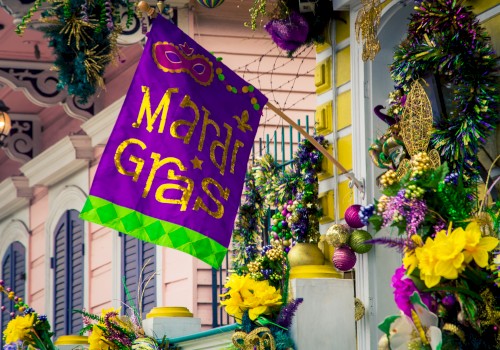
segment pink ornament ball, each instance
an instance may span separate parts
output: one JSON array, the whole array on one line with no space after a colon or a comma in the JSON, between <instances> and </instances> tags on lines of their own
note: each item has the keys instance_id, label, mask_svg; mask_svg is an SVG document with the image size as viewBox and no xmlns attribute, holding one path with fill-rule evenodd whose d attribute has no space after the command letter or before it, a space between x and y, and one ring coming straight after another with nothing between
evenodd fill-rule
<instances>
[{"instance_id":1,"label":"pink ornament ball","mask_svg":"<svg viewBox=\"0 0 500 350\"><path fill-rule=\"evenodd\" d=\"M352 269L355 265L357 260L356 256L354 252L350 247L346 246L341 246L343 247L336 248L334 252L332 260L334 265L338 270L343 271L348 271Z\"/></svg>"},{"instance_id":2,"label":"pink ornament ball","mask_svg":"<svg viewBox=\"0 0 500 350\"><path fill-rule=\"evenodd\" d=\"M356 205L352 205L346 209L344 216L344 218L346 222L350 227L355 229L363 227L364 225L360 219L359 216L359 212L361 208L361 205L355 204Z\"/></svg>"}]
</instances>

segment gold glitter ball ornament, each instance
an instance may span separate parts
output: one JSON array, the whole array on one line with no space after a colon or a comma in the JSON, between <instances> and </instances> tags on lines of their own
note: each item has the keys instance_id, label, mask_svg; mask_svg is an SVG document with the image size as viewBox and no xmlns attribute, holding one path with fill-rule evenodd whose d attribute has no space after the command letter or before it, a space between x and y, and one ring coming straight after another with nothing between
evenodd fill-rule
<instances>
[{"instance_id":1,"label":"gold glitter ball ornament","mask_svg":"<svg viewBox=\"0 0 500 350\"><path fill-rule=\"evenodd\" d=\"M348 226L343 224L332 224L325 234L325 241L330 245L334 247L340 247L340 246L348 243L350 234Z\"/></svg>"}]
</instances>

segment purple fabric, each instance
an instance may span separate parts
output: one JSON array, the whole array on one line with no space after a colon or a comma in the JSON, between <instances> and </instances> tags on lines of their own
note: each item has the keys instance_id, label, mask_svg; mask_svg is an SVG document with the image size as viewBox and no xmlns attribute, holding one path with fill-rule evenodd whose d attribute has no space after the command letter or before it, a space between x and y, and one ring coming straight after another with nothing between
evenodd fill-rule
<instances>
[{"instance_id":1,"label":"purple fabric","mask_svg":"<svg viewBox=\"0 0 500 350\"><path fill-rule=\"evenodd\" d=\"M229 243L236 213L238 209L249 156L262 112L262 107L268 102L265 96L242 79L174 25L159 16L154 23L124 103L103 154L93 182L90 194L153 217L187 227L213 239L226 247ZM151 183L149 192L145 190L154 162L163 161ZM185 197L185 206L171 201L181 200L183 192L174 186L185 188L192 186L192 194ZM151 116L159 112L155 122L148 123L147 106L147 96L149 90ZM184 138L191 127L193 131L190 139ZM131 138L139 140L129 144L122 143ZM205 139L202 143L202 128L206 126ZM121 156L117 150L120 145L125 146ZM201 170L195 167L198 158L201 162ZM226 165L221 167L225 151ZM166 110L166 119L162 121L162 113ZM200 114L195 124L196 109ZM142 171L136 170L143 161ZM217 211L222 205L224 212ZM162 104L163 110L157 109Z\"/></svg>"}]
</instances>

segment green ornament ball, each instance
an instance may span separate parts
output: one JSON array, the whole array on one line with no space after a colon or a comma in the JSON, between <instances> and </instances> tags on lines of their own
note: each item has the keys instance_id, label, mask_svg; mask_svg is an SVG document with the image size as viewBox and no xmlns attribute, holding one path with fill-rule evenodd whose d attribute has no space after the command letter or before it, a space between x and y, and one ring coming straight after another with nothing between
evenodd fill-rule
<instances>
[{"instance_id":1,"label":"green ornament ball","mask_svg":"<svg viewBox=\"0 0 500 350\"><path fill-rule=\"evenodd\" d=\"M351 234L349 240L349 245L354 251L355 252L361 254L366 253L372 249L372 245L370 244L365 244L364 242L368 240L372 239L372 237L370 233L364 230L354 230Z\"/></svg>"}]
</instances>

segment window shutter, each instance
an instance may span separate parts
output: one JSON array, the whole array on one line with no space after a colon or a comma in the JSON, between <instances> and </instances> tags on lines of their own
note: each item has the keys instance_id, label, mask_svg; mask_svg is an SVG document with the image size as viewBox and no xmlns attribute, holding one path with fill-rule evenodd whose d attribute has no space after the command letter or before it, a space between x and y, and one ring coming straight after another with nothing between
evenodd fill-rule
<instances>
[{"instance_id":1,"label":"window shutter","mask_svg":"<svg viewBox=\"0 0 500 350\"><path fill-rule=\"evenodd\" d=\"M137 307L138 299L137 292L142 293L144 291L142 302L142 308L143 316L156 306L156 276L151 279L146 288L144 288L144 284L148 279L156 270L156 245L139 240L132 236L126 234L122 234L122 250L123 254L122 263L122 274L126 281L126 285L132 300ZM125 292L125 287L122 290L122 299L125 304L129 305L130 303ZM141 282L138 278L147 261L149 265L144 269Z\"/></svg>"},{"instance_id":2,"label":"window shutter","mask_svg":"<svg viewBox=\"0 0 500 350\"><path fill-rule=\"evenodd\" d=\"M11 280L11 267L12 263L11 254L11 250L12 249L8 248L2 260L2 278L4 281L6 287L11 285L8 284ZM1 329L3 335L3 330L5 330L6 326L10 319L10 315L9 314L12 309L13 305L11 301L7 297L4 293L1 293L1 305L5 305L9 310L9 312L5 311L1 313ZM3 339L0 339L0 343L3 347Z\"/></svg>"},{"instance_id":3,"label":"window shutter","mask_svg":"<svg viewBox=\"0 0 500 350\"><path fill-rule=\"evenodd\" d=\"M70 280L71 290L70 300L71 304L67 311L69 313L68 318L70 321L69 334L78 334L83 326L82 316L80 314L71 312L75 309L80 311L84 306L84 237L83 230L84 226L83 222L79 217L79 213L75 210L71 210L69 213L69 218L70 228L69 232L71 248L70 246L71 255L69 255L71 272L68 276Z\"/></svg>"},{"instance_id":4,"label":"window shutter","mask_svg":"<svg viewBox=\"0 0 500 350\"><path fill-rule=\"evenodd\" d=\"M70 210L61 218L56 228L54 247L54 314L53 329L55 337L71 334L77 334L82 327L83 323L80 315L72 312L73 309L83 309L83 294L84 282L83 267L84 263L83 250L83 221L79 219L77 210Z\"/></svg>"},{"instance_id":5,"label":"window shutter","mask_svg":"<svg viewBox=\"0 0 500 350\"><path fill-rule=\"evenodd\" d=\"M26 256L25 248L21 243L16 241L9 246L2 260L2 277L5 287L12 287L18 297L26 298L25 297ZM0 329L3 331L10 319L9 313L14 311L14 302L9 300L5 294L1 292L1 305L5 305L9 311L2 312L0 320ZM3 342L0 343L3 347Z\"/></svg>"},{"instance_id":6,"label":"window shutter","mask_svg":"<svg viewBox=\"0 0 500 350\"><path fill-rule=\"evenodd\" d=\"M67 294L66 281L66 252L67 228L66 215L64 215L59 222L56 229L54 247L54 311L53 330L56 337L66 334L66 329L65 314Z\"/></svg>"},{"instance_id":7,"label":"window shutter","mask_svg":"<svg viewBox=\"0 0 500 350\"><path fill-rule=\"evenodd\" d=\"M149 260L149 262L143 273L143 283L147 282L148 278L156 272L156 245L152 244L148 242L140 241L140 245L142 245L142 264L141 269ZM144 289L143 301L142 305L143 309L143 318L154 307L156 306L156 276L154 276L147 285Z\"/></svg>"}]
</instances>

